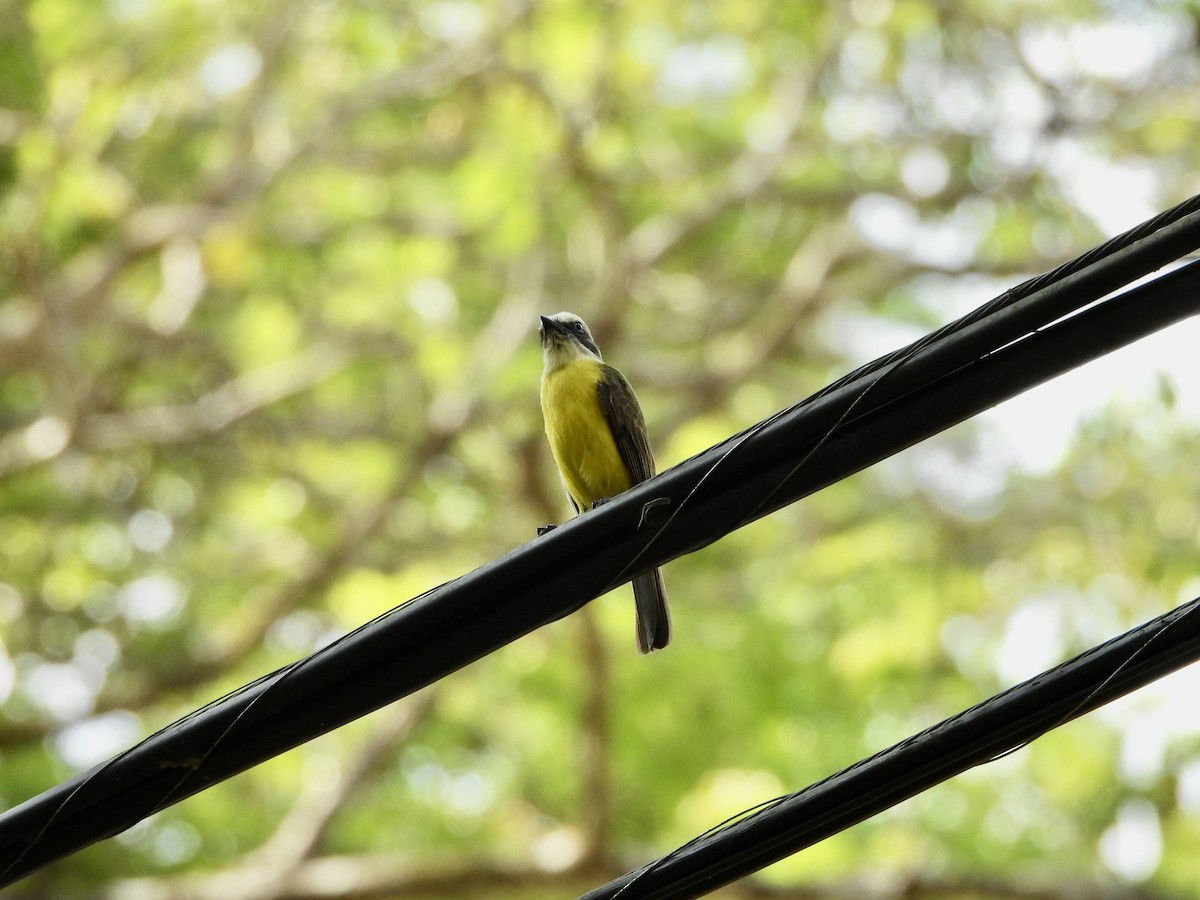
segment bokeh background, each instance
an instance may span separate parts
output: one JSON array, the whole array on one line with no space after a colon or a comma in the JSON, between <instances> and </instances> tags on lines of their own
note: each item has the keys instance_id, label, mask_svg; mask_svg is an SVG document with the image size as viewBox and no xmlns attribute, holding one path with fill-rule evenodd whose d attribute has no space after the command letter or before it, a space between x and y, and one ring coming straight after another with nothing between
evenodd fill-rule
<instances>
[{"instance_id":1,"label":"bokeh background","mask_svg":"<svg viewBox=\"0 0 1200 900\"><path fill-rule=\"evenodd\" d=\"M1193 2L851 0L837 3L403 0L6 0L0 30L0 799L11 806L115 753L204 702L315 649L403 600L510 550L568 513L540 431L538 313L579 312L641 395L661 466L671 465L1200 189L1200 8ZM9 895L115 898L567 897L667 851L745 807L805 785L1200 592L1200 401L1195 328L1185 324L928 442L665 568L677 631L667 652L637 657L627 587L404 701L182 803L21 883ZM1188 670L769 869L753 880L754 897L1191 897L1200 883L1200 683Z\"/></svg>"}]
</instances>

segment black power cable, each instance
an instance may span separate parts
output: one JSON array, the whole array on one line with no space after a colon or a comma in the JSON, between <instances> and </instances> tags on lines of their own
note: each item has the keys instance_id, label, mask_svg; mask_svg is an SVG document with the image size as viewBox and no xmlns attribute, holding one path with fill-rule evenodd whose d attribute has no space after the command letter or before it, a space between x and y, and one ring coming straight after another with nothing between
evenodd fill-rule
<instances>
[{"instance_id":1,"label":"black power cable","mask_svg":"<svg viewBox=\"0 0 1200 900\"><path fill-rule=\"evenodd\" d=\"M0 814L0 886L12 881L233 775L425 686L549 622L562 618L632 577L677 557L1069 369L1200 311L1200 278L1194 263L1040 332L1035 331L1200 247L1200 215L1183 206L1140 228L1112 254L1096 257L982 318L971 316L908 348L636 487L535 541L389 612L314 655L268 675L188 716L115 758Z\"/></svg>"},{"instance_id":2,"label":"black power cable","mask_svg":"<svg viewBox=\"0 0 1200 900\"><path fill-rule=\"evenodd\" d=\"M743 819L698 838L668 856L586 894L581 900L675 900L700 896L837 833L974 766L981 765L1022 746L1046 732L1137 689L1200 658L1200 598L1148 622L798 792L766 804Z\"/></svg>"}]
</instances>

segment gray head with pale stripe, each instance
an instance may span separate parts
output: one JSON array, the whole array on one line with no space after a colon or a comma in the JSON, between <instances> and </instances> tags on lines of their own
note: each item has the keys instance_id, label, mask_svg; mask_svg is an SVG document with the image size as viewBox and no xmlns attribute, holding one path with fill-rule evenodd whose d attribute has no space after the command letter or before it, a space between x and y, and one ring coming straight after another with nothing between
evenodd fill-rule
<instances>
[{"instance_id":1,"label":"gray head with pale stripe","mask_svg":"<svg viewBox=\"0 0 1200 900\"><path fill-rule=\"evenodd\" d=\"M552 316L541 316L540 335L545 367L548 372L580 359L589 359L603 360L600 351L588 327L580 317L572 313L563 311Z\"/></svg>"}]
</instances>

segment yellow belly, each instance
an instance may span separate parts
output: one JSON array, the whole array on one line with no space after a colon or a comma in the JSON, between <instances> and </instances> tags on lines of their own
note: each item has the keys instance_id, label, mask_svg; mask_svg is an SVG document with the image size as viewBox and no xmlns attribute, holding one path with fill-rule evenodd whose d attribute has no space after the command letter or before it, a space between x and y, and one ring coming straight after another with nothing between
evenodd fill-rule
<instances>
[{"instance_id":1,"label":"yellow belly","mask_svg":"<svg viewBox=\"0 0 1200 900\"><path fill-rule=\"evenodd\" d=\"M591 360L578 360L543 376L541 388L541 402L546 430L553 456L570 497L581 511L589 509L594 501L609 498L629 488L632 482L614 440L597 395L596 387L602 372L601 363Z\"/></svg>"}]
</instances>

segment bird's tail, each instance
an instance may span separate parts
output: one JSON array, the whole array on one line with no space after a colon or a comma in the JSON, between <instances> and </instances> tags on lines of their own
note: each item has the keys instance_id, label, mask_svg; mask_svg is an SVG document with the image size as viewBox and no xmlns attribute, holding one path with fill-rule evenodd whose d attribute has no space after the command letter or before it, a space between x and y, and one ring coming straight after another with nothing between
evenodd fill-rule
<instances>
[{"instance_id":1,"label":"bird's tail","mask_svg":"<svg viewBox=\"0 0 1200 900\"><path fill-rule=\"evenodd\" d=\"M666 647L670 639L670 618L663 581L659 568L633 579L632 585L635 601L637 638L639 651L644 654Z\"/></svg>"}]
</instances>

